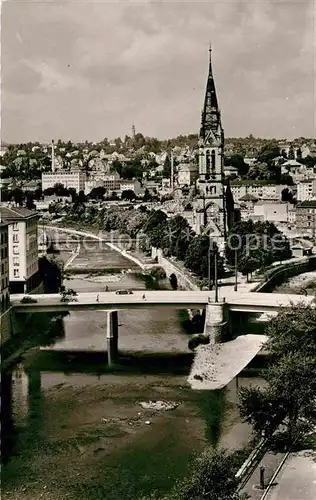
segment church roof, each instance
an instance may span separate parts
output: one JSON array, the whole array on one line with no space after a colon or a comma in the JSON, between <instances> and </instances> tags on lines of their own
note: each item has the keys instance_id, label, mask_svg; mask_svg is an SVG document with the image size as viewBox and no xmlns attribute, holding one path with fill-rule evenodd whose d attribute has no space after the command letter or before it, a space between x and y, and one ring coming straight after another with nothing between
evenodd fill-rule
<instances>
[{"instance_id":1,"label":"church roof","mask_svg":"<svg viewBox=\"0 0 316 500\"><path fill-rule=\"evenodd\" d=\"M211 46L209 52L209 68L204 101L204 107L203 105L201 124L200 134L200 138L205 139L209 129L216 133L221 125L220 110L219 110L217 97L212 67L211 52Z\"/></svg>"}]
</instances>

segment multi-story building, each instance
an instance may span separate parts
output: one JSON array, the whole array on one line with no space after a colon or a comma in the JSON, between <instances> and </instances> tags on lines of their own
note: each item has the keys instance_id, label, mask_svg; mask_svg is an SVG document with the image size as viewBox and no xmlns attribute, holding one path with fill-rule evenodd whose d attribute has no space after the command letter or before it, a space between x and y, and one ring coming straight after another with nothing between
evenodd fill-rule
<instances>
[{"instance_id":1,"label":"multi-story building","mask_svg":"<svg viewBox=\"0 0 316 500\"><path fill-rule=\"evenodd\" d=\"M60 170L54 172L42 173L42 190L44 191L47 189L52 188L57 184L61 184L67 189L71 188L75 189L77 193L84 190L85 188L86 174L80 170L74 171L69 172L69 171Z\"/></svg>"},{"instance_id":2,"label":"multi-story building","mask_svg":"<svg viewBox=\"0 0 316 500\"><path fill-rule=\"evenodd\" d=\"M316 200L307 200L309 201L304 201L298 204L296 208L296 228L299 234L303 236L309 236L315 240L316 236Z\"/></svg>"},{"instance_id":3,"label":"multi-story building","mask_svg":"<svg viewBox=\"0 0 316 500\"><path fill-rule=\"evenodd\" d=\"M121 185L120 176L117 172L112 172L114 173L104 175L103 180L103 184L104 188L108 191L115 191L119 189L120 189L120 183Z\"/></svg>"},{"instance_id":4,"label":"multi-story building","mask_svg":"<svg viewBox=\"0 0 316 500\"><path fill-rule=\"evenodd\" d=\"M1 310L1 314L8 308L9 304L9 266L8 229L8 224L0 221L0 237L1 265L0 290Z\"/></svg>"},{"instance_id":5,"label":"multi-story building","mask_svg":"<svg viewBox=\"0 0 316 500\"><path fill-rule=\"evenodd\" d=\"M197 165L188 163L181 163L177 168L177 183L179 187L188 186L188 187L192 185L196 180L197 179L199 174Z\"/></svg>"},{"instance_id":6,"label":"multi-story building","mask_svg":"<svg viewBox=\"0 0 316 500\"><path fill-rule=\"evenodd\" d=\"M314 198L316 198L316 179L312 179L304 181L303 181L297 184L297 200L299 201L303 201L310 200Z\"/></svg>"},{"instance_id":7,"label":"multi-story building","mask_svg":"<svg viewBox=\"0 0 316 500\"><path fill-rule=\"evenodd\" d=\"M254 205L253 212L253 219L267 221L276 223L277 222L289 222L289 210L292 206L286 202L272 203L263 203L259 202Z\"/></svg>"},{"instance_id":8,"label":"multi-story building","mask_svg":"<svg viewBox=\"0 0 316 500\"><path fill-rule=\"evenodd\" d=\"M286 185L271 184L266 181L253 181L251 180L247 181L241 180L243 181L232 181L230 185L234 198L237 202L248 193L260 199L264 198L279 199L281 198L281 194L283 189L287 187Z\"/></svg>"},{"instance_id":9,"label":"multi-story building","mask_svg":"<svg viewBox=\"0 0 316 500\"><path fill-rule=\"evenodd\" d=\"M143 189L141 183L136 179L128 180L127 178L126 180L120 181L120 193L121 195L123 191L130 191L130 190L134 192L136 196L138 196L142 195L144 190Z\"/></svg>"},{"instance_id":10,"label":"multi-story building","mask_svg":"<svg viewBox=\"0 0 316 500\"><path fill-rule=\"evenodd\" d=\"M9 225L8 234L9 266L9 283L10 293L25 293L33 289L39 285L38 262L38 214L25 208L11 208L0 206L0 212L1 220Z\"/></svg>"}]
</instances>

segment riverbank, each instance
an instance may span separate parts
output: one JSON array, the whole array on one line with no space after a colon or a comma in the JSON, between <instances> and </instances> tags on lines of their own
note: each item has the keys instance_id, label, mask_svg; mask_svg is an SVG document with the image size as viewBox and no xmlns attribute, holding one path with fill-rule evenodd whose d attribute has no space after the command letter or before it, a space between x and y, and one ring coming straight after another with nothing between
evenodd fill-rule
<instances>
[{"instance_id":1,"label":"riverbank","mask_svg":"<svg viewBox=\"0 0 316 500\"><path fill-rule=\"evenodd\" d=\"M120 311L119 318L120 329L119 346L123 368L111 373L105 373L106 314L101 311L71 313L64 321L65 337L49 349L24 356L21 378L15 377L14 395L20 402L15 407L17 439L11 460L2 470L2 496L8 500L27 500L45 498L52 500L70 499L105 500L137 499L156 490L163 494L188 472L192 457L210 445L219 445L234 450L244 450L250 439L250 427L240 421L236 396L237 386L235 382L221 391L192 391L186 382L193 355L188 348L188 335L182 330L177 311L159 309L147 311ZM94 276L82 279L84 275L65 281L66 287L97 292L106 285L112 290L120 288L146 289L146 282L135 279L131 273L122 273L113 281L114 276L103 276L98 283ZM173 410L159 411L141 408L140 402L156 401L178 404ZM34 380L27 379L27 373L34 373ZM113 278L108 283L102 279Z\"/></svg>"},{"instance_id":2,"label":"riverbank","mask_svg":"<svg viewBox=\"0 0 316 500\"><path fill-rule=\"evenodd\" d=\"M42 409L45 413L45 423L33 414L33 429L20 435L20 445L13 460L4 468L2 476L2 498L9 500L36 500L41 498L79 500L120 500L124 498L135 500L156 490L161 493L168 491L174 484L175 479L187 474L193 455L200 452L212 443L220 442L232 451L243 448L249 441L249 427L239 422L238 411L235 402L235 389L230 386L220 398L218 393L201 393L192 391L186 387L185 376L138 375L128 376L109 375L91 379L55 374L54 385L41 390ZM157 400L176 404L173 410L144 409L139 403Z\"/></svg>"}]
</instances>

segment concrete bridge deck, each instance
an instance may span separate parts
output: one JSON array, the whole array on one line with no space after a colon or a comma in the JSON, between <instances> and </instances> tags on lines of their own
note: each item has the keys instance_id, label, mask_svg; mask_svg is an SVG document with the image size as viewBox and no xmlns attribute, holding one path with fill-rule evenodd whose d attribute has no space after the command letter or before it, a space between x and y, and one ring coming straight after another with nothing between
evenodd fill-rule
<instances>
[{"instance_id":1,"label":"concrete bridge deck","mask_svg":"<svg viewBox=\"0 0 316 500\"><path fill-rule=\"evenodd\" d=\"M89 293L79 293L74 302L60 302L60 294L41 294L30 296L38 303L26 304L20 302L24 295L11 295L12 305L16 313L35 312L74 311L99 309L103 310L124 309L141 309L153 307L167 307L179 309L202 309L207 307L209 297L213 304L216 297L214 291L146 291L144 300L142 291L134 291L129 295L120 295L113 292ZM228 310L234 312L257 313L276 312L281 308L299 304L309 305L314 303L314 297L288 294L226 292L218 297L220 302L225 301Z\"/></svg>"}]
</instances>

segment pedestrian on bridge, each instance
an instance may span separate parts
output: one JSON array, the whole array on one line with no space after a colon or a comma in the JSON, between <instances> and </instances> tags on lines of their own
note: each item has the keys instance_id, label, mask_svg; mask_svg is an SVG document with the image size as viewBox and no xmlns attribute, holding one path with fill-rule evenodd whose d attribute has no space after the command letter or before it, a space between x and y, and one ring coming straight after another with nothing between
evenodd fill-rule
<instances>
[{"instance_id":1,"label":"pedestrian on bridge","mask_svg":"<svg viewBox=\"0 0 316 500\"><path fill-rule=\"evenodd\" d=\"M142 299L145 300L146 300L146 298L145 294L143 294Z\"/></svg>"},{"instance_id":2,"label":"pedestrian on bridge","mask_svg":"<svg viewBox=\"0 0 316 500\"><path fill-rule=\"evenodd\" d=\"M96 302L99 302L99 293L96 298Z\"/></svg>"}]
</instances>

